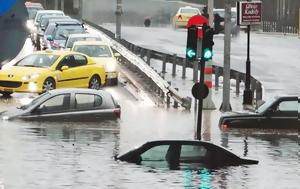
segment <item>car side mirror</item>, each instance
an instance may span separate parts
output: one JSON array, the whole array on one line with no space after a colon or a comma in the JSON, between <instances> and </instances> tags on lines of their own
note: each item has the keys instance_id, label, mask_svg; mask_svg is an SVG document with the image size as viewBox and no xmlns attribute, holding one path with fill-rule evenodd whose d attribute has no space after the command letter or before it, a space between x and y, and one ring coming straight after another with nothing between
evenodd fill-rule
<instances>
[{"instance_id":1,"label":"car side mirror","mask_svg":"<svg viewBox=\"0 0 300 189\"><path fill-rule=\"evenodd\" d=\"M63 71L68 70L70 68L67 66L62 66L60 70Z\"/></svg>"},{"instance_id":2,"label":"car side mirror","mask_svg":"<svg viewBox=\"0 0 300 189\"><path fill-rule=\"evenodd\" d=\"M114 53L115 58L116 57L120 57L121 56L120 53Z\"/></svg>"},{"instance_id":3,"label":"car side mirror","mask_svg":"<svg viewBox=\"0 0 300 189\"><path fill-rule=\"evenodd\" d=\"M53 40L52 36L47 36L47 40L49 41L53 41Z\"/></svg>"}]
</instances>

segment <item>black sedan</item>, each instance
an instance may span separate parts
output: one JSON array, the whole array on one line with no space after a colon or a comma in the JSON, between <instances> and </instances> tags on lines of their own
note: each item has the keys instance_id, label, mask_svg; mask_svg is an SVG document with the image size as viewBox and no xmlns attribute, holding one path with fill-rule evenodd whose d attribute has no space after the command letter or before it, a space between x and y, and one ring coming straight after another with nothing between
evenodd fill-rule
<instances>
[{"instance_id":1,"label":"black sedan","mask_svg":"<svg viewBox=\"0 0 300 189\"><path fill-rule=\"evenodd\" d=\"M57 90L52 90L45 93L32 100L30 104L10 109L1 113L0 112L0 117L4 120L20 119L25 120L34 120L41 121L39 120L56 121L93 121L105 119L115 119L120 118L121 109L114 99L111 94L107 92L102 90L84 89L55 89Z\"/></svg>"},{"instance_id":2,"label":"black sedan","mask_svg":"<svg viewBox=\"0 0 300 189\"><path fill-rule=\"evenodd\" d=\"M300 127L299 112L300 114L300 98L296 96L280 96L282 97L277 97L271 100L266 102L261 106L257 109L255 113L235 114L222 116L219 121L219 125L222 129L235 128L261 128L266 129L270 128L275 129L299 129Z\"/></svg>"},{"instance_id":3,"label":"black sedan","mask_svg":"<svg viewBox=\"0 0 300 189\"><path fill-rule=\"evenodd\" d=\"M245 159L239 157L226 149L208 142L188 140L160 140L158 141L154 141L148 142L137 148L122 155L117 157L116 159L129 162L156 168L184 169L185 168L197 169L205 167L209 168L213 168L225 166L247 164L258 164L258 161L255 160Z\"/></svg>"}]
</instances>

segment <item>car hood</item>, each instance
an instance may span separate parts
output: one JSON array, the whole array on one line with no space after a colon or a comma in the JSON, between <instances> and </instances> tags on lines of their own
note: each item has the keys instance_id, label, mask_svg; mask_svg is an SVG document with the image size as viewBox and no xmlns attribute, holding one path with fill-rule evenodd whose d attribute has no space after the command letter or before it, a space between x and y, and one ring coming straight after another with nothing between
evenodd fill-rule
<instances>
[{"instance_id":1,"label":"car hood","mask_svg":"<svg viewBox=\"0 0 300 189\"><path fill-rule=\"evenodd\" d=\"M18 117L19 116L23 115L26 111L22 109L14 107L15 108L10 108L5 111L1 112L0 113L0 119L5 120L10 120Z\"/></svg>"},{"instance_id":2,"label":"car hood","mask_svg":"<svg viewBox=\"0 0 300 189\"><path fill-rule=\"evenodd\" d=\"M0 79L8 79L12 80L17 79L21 79L21 77L34 74L42 74L48 71L49 68L45 68L29 67L16 66L12 66L8 68L0 71Z\"/></svg>"}]
</instances>

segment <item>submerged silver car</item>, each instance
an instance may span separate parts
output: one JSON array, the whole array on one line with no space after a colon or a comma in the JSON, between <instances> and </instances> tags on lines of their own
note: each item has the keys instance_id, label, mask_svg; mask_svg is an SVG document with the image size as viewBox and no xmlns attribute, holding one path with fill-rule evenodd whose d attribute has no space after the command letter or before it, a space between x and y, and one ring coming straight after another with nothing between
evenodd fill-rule
<instances>
[{"instance_id":1,"label":"submerged silver car","mask_svg":"<svg viewBox=\"0 0 300 189\"><path fill-rule=\"evenodd\" d=\"M120 118L121 110L119 105L114 99L111 94L107 92L102 90L84 89L57 89L45 93L37 97L33 100L27 105L22 106L15 108L10 109L1 113L0 117L5 120L19 119L26 120L35 120L39 121L43 120L52 121L94 121L106 119L116 119Z\"/></svg>"}]
</instances>

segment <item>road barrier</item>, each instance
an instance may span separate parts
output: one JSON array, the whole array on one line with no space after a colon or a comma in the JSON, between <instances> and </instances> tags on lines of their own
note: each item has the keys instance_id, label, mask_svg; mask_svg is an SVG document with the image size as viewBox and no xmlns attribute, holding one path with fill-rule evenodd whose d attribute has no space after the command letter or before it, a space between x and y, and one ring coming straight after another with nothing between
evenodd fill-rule
<instances>
[{"instance_id":1,"label":"road barrier","mask_svg":"<svg viewBox=\"0 0 300 189\"><path fill-rule=\"evenodd\" d=\"M121 44L134 54L140 56L140 58L145 59L147 66L151 66L151 59L160 60L162 63L162 71L154 76L144 72L150 70L138 69L144 73L140 74L146 74L147 77L152 79L153 84L160 88L161 91L165 93L165 95L160 94L160 96L163 96L167 98L167 104L169 107L168 101L170 101L169 97L173 98L175 102L178 102L179 104L189 110L191 106L191 99L188 97L183 97L179 94L177 90L172 87L170 83L167 83L160 80L164 78L164 73L166 73L166 64L171 62L172 66L172 75L175 76L176 74L176 66L182 66L182 73L181 77L186 79L186 68L194 68L193 64L184 58L180 57L175 54L169 54L141 47L129 42L123 38L118 42ZM261 104L263 93L262 84L258 80L251 76L251 88L255 101L253 102L257 105ZM246 74L239 72L235 70L230 70L230 79L236 80L236 94L239 95L240 91L240 83L243 82L245 83L246 78ZM223 68L213 64L212 71L215 76L215 88L218 89L219 85L219 79L223 74ZM109 30L91 22L84 20L84 22L93 27L99 30L105 34L110 38L115 39L115 34Z\"/></svg>"}]
</instances>

